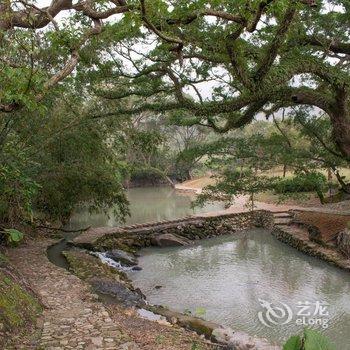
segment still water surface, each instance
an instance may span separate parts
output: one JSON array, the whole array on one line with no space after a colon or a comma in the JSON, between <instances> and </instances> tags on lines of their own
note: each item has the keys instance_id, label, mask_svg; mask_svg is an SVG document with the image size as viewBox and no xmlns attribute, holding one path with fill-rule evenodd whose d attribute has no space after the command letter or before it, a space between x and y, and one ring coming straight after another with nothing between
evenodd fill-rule
<instances>
[{"instance_id":1,"label":"still water surface","mask_svg":"<svg viewBox=\"0 0 350 350\"><path fill-rule=\"evenodd\" d=\"M131 216L126 219L126 224L131 224L142 223L161 220L180 218L189 215L223 209L223 205L219 203L215 204L208 204L202 208L198 208L192 209L191 202L196 198L191 194L182 194L167 186L161 187L153 187L133 188L127 191L127 196L130 203L130 210ZM87 209L81 208L74 213L69 223L68 228L75 229L90 226L94 227L117 226L121 224L113 214L113 208L109 209L107 214L102 212L94 213L90 213Z\"/></svg>"},{"instance_id":2,"label":"still water surface","mask_svg":"<svg viewBox=\"0 0 350 350\"><path fill-rule=\"evenodd\" d=\"M129 273L135 286L140 288L151 303L164 305L181 312L189 310L194 313L200 309L206 311L204 318L244 331L250 334L268 338L273 343L281 344L290 335L300 332L303 327L296 325L297 314L301 311L297 302L310 302L310 307L302 313L315 313L316 302L324 302L330 304L322 312L329 312L329 316L315 316L305 318L329 319L329 328L324 331L333 341L339 350L350 350L350 274L333 267L319 260L309 257L278 241L265 230L256 229L239 233L233 236L223 236L202 241L190 247L172 248L148 248L141 251L142 255L139 260L142 271ZM259 321L258 312L264 310L260 304L259 299L274 303L279 306L282 301L292 309L293 319L286 325L278 325L268 328ZM286 317L279 320L279 324L287 321ZM155 289L160 285L162 289Z\"/></svg>"}]
</instances>

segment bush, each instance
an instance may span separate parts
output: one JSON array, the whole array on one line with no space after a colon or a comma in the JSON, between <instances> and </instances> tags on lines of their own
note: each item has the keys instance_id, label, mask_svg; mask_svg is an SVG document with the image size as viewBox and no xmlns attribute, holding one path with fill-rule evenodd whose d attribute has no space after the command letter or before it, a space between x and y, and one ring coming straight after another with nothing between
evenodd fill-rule
<instances>
[{"instance_id":1,"label":"bush","mask_svg":"<svg viewBox=\"0 0 350 350\"><path fill-rule=\"evenodd\" d=\"M13 164L9 165L4 165L0 166L0 191L1 195L0 202L0 222L12 225L13 224L18 222L19 218L27 220L32 220L33 212L33 201L37 193L39 187L37 183L30 178L21 168Z\"/></svg>"},{"instance_id":2,"label":"bush","mask_svg":"<svg viewBox=\"0 0 350 350\"><path fill-rule=\"evenodd\" d=\"M130 177L131 185L135 187L142 186L148 186L146 185L153 186L163 184L167 184L168 182L164 173L159 170L159 169L151 167L135 167L131 170Z\"/></svg>"},{"instance_id":3,"label":"bush","mask_svg":"<svg viewBox=\"0 0 350 350\"><path fill-rule=\"evenodd\" d=\"M32 113L25 114L19 113L18 118L14 118L14 122L0 150L0 221L1 227L11 228L16 227L23 222L34 221L33 211L39 219L66 222L74 209L82 205L87 206L92 210L102 210L106 211L112 206L115 210L115 215L122 219L128 214L128 204L122 184L124 177L124 166L120 161L120 156L114 147L112 131L103 124L79 115L73 114L69 105L57 99L46 113L42 114Z\"/></svg>"},{"instance_id":4,"label":"bush","mask_svg":"<svg viewBox=\"0 0 350 350\"><path fill-rule=\"evenodd\" d=\"M23 239L24 235L23 233L15 229L3 229L0 233L4 238L5 242L11 245L17 245ZM1 243L1 238L0 241Z\"/></svg>"},{"instance_id":5,"label":"bush","mask_svg":"<svg viewBox=\"0 0 350 350\"><path fill-rule=\"evenodd\" d=\"M313 172L308 174L298 174L292 178L286 178L278 180L274 185L274 189L277 194L295 193L308 192L320 192L318 191L324 192L327 187L327 181L326 177L322 174L317 172Z\"/></svg>"}]
</instances>

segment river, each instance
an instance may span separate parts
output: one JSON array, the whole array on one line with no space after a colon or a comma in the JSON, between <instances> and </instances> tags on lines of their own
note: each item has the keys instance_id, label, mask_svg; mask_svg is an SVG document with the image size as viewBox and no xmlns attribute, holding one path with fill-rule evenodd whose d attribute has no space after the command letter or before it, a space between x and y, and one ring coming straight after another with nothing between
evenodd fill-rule
<instances>
[{"instance_id":1,"label":"river","mask_svg":"<svg viewBox=\"0 0 350 350\"><path fill-rule=\"evenodd\" d=\"M135 286L140 288L151 303L163 305L180 312L190 311L194 314L198 313L207 319L261 337L265 337L272 343L282 344L290 335L302 332L303 326L296 324L303 315L298 315L302 310L300 303L311 303L303 312L312 315L305 317L305 322L328 323L328 329L319 328L336 344L338 350L350 350L350 274L304 254L278 241L268 231L254 229L231 236L225 236L204 240L190 247L178 248L149 248L142 250L139 265L144 269L139 272L131 272L130 276ZM288 323L288 316L278 319L272 318L277 324L269 323L260 301L270 302L291 312L292 318ZM258 319L261 311L262 321Z\"/></svg>"},{"instance_id":2,"label":"river","mask_svg":"<svg viewBox=\"0 0 350 350\"><path fill-rule=\"evenodd\" d=\"M130 203L130 216L126 218L126 224L132 224L171 219L180 218L189 215L219 210L225 207L219 203L207 204L202 208L196 207L194 210L191 206L191 202L195 199L195 194L185 193L180 193L168 186L154 187L132 188L127 191L127 196ZM117 226L121 224L113 213L113 207L105 213L100 211L91 214L86 208L77 209L72 216L66 228L71 229L76 229L90 226L94 227Z\"/></svg>"},{"instance_id":3,"label":"river","mask_svg":"<svg viewBox=\"0 0 350 350\"><path fill-rule=\"evenodd\" d=\"M300 332L304 326L296 325L300 309L298 303L310 302L309 308L305 311L313 314L318 303L327 303L325 311L329 316L311 316L305 318L328 320L329 327L323 330L333 341L339 350L350 350L350 304L348 300L350 292L350 275L319 260L309 257L278 241L266 231L251 230L232 236L225 236L201 241L190 247L180 248L148 248L141 251L140 265L144 270L130 274L135 286L140 288L151 303L164 305L181 312L199 313L203 317L248 333L269 339L273 343L281 344L290 335ZM169 187L131 188L127 194L129 199L131 216L127 218L126 224L131 224L177 218L192 214L220 210L224 207L220 204L213 204L200 208L192 209L191 205L194 195L180 194ZM82 227L117 226L121 223L113 214L113 207L106 213L90 213L84 207L74 213L67 228L75 229ZM294 318L283 326L284 319L277 320L277 324L266 323L266 314L260 303L263 300L282 307L281 302L291 309ZM60 253L66 246L64 241L50 250L49 255L56 264L64 267L66 264ZM259 311L268 327L259 320ZM154 286L163 286L159 290Z\"/></svg>"}]
</instances>

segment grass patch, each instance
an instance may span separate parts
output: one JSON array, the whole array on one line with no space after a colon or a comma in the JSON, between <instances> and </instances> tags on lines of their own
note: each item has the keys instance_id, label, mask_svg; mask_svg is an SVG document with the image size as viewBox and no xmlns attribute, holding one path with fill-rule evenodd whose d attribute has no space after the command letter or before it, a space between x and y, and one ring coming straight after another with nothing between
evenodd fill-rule
<instances>
[{"instance_id":1,"label":"grass patch","mask_svg":"<svg viewBox=\"0 0 350 350\"><path fill-rule=\"evenodd\" d=\"M3 271L0 271L0 323L6 331L14 331L14 330L24 326L28 323L32 323L36 320L37 316L41 313L42 309L38 301L27 291L11 277Z\"/></svg>"}]
</instances>

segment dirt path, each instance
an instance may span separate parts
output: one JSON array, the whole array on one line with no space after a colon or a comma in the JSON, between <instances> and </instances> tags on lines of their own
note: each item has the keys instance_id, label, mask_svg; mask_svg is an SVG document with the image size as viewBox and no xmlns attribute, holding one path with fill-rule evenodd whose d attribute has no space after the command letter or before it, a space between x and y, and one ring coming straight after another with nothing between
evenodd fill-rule
<instances>
[{"instance_id":1,"label":"dirt path","mask_svg":"<svg viewBox=\"0 0 350 350\"><path fill-rule=\"evenodd\" d=\"M310 206L306 206L293 204L275 204L256 201L255 204L255 209L259 210L268 210L273 212L293 210L297 210L323 213L328 214L333 214L350 215L350 201L345 201L340 203ZM202 188L213 182L211 178L205 177L187 181L175 186L176 190L198 194L202 193ZM242 196L244 195L236 197L234 204L228 208L224 210L206 213L204 215L219 215L227 213L236 213L251 210L247 206L248 196ZM203 216L203 214L198 215Z\"/></svg>"},{"instance_id":2,"label":"dirt path","mask_svg":"<svg viewBox=\"0 0 350 350\"><path fill-rule=\"evenodd\" d=\"M97 296L92 293L88 284L61 268L48 261L46 254L46 248L52 242L47 240L26 243L20 247L8 251L8 256L11 262L29 283L44 304L45 308L39 325L42 329L38 339L30 345L21 344L17 349L43 349L48 350L71 349L78 349L97 350L101 349L136 350L140 349L169 350L173 349L190 350L198 338L181 329L156 324L150 321L141 320L134 316L127 317L119 308L118 312L110 307L105 307L102 303L97 301ZM132 322L138 326L143 325L143 330L132 326ZM210 349L205 345L200 345L199 349Z\"/></svg>"}]
</instances>

